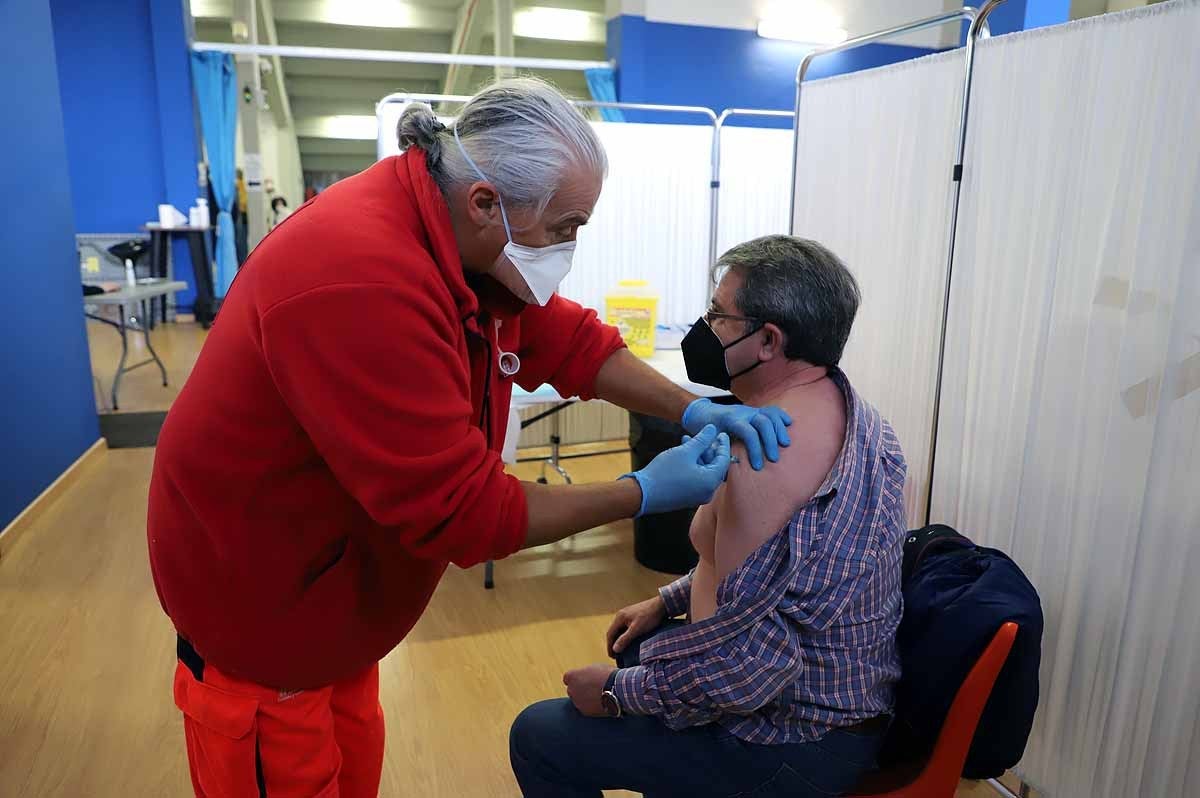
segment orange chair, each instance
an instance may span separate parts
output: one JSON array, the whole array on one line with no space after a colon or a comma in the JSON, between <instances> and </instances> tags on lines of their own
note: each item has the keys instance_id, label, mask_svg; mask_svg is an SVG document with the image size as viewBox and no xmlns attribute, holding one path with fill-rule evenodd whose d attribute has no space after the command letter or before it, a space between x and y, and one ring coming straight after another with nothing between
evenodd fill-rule
<instances>
[{"instance_id":1,"label":"orange chair","mask_svg":"<svg viewBox=\"0 0 1200 798\"><path fill-rule=\"evenodd\" d=\"M1010 653L1018 631L1017 623L1005 622L997 632L958 690L940 731L933 752L926 762L912 766L872 774L858 787L859 791L847 798L953 798L979 721L997 678Z\"/></svg>"}]
</instances>

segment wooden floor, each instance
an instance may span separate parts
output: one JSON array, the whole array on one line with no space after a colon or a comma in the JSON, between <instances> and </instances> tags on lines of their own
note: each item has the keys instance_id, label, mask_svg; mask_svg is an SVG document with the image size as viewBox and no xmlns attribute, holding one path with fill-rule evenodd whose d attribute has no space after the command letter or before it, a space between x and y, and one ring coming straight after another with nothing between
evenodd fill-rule
<instances>
[{"instance_id":1,"label":"wooden floor","mask_svg":"<svg viewBox=\"0 0 1200 798\"><path fill-rule=\"evenodd\" d=\"M144 530L146 498L153 451L137 449L108 452L23 536L0 566L0 797L9 798L180 796L189 790L180 719L171 699L174 637L160 610L148 572ZM603 632L614 609L647 596L667 578L634 564L629 522L622 522L497 564L497 590L483 590L481 569L449 571L419 625L383 663L381 693L389 727L382 796L517 797L507 758L506 737L511 719L531 701L562 694L561 673L568 668L604 660ZM627 456L610 455L568 462L575 480L610 479L627 467ZM959 795L982 798L990 793L978 786ZM535 477L536 464L524 464L516 473Z\"/></svg>"}]
</instances>

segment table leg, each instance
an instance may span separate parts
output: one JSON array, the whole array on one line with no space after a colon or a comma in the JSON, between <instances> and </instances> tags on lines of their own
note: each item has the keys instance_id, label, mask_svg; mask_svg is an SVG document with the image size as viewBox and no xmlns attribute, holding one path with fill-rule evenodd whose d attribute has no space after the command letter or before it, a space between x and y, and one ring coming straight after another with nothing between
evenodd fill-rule
<instances>
[{"instance_id":1,"label":"table leg","mask_svg":"<svg viewBox=\"0 0 1200 798\"><path fill-rule=\"evenodd\" d=\"M488 560L485 564L484 585L485 589L494 589L494 561Z\"/></svg>"},{"instance_id":2,"label":"table leg","mask_svg":"<svg viewBox=\"0 0 1200 798\"><path fill-rule=\"evenodd\" d=\"M154 361L159 367L162 377L164 387L168 386L167 372L164 365L153 348L150 339L150 331L147 325L143 322L141 326L145 343ZM147 303L143 299L140 304L143 313L145 313ZM153 307L151 307L151 312L153 312Z\"/></svg>"},{"instance_id":3,"label":"table leg","mask_svg":"<svg viewBox=\"0 0 1200 798\"><path fill-rule=\"evenodd\" d=\"M159 277L161 272L165 277L166 265L166 247L170 245L169 239L165 240L161 232L151 232L151 248L149 270L150 277L155 278ZM152 300L151 307L151 327L156 322L157 310ZM164 313L163 321L167 320Z\"/></svg>"},{"instance_id":4,"label":"table leg","mask_svg":"<svg viewBox=\"0 0 1200 798\"><path fill-rule=\"evenodd\" d=\"M552 433L550 437L551 445L551 456L543 463L542 476L538 479L538 483L547 484L544 467L548 466L556 472L568 485L573 484L570 476L566 469L561 465L560 454L561 438L559 413L554 413L552 417Z\"/></svg>"},{"instance_id":5,"label":"table leg","mask_svg":"<svg viewBox=\"0 0 1200 798\"><path fill-rule=\"evenodd\" d=\"M113 411L119 410L118 395L120 379L123 373L127 355L126 312L124 304L117 305L119 316L118 331L120 335L122 347L121 354L111 390L112 402Z\"/></svg>"}]
</instances>

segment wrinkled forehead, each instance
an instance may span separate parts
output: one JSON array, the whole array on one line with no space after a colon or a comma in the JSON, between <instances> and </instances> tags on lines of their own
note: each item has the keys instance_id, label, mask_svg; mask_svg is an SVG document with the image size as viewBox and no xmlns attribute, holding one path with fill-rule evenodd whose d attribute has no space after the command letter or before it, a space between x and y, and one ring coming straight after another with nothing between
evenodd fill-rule
<instances>
[{"instance_id":1,"label":"wrinkled forehead","mask_svg":"<svg viewBox=\"0 0 1200 798\"><path fill-rule=\"evenodd\" d=\"M593 212L601 192L603 181L603 176L579 164L572 164L563 175L562 182L547 206L544 216L552 221L569 216L582 216L581 223L586 222Z\"/></svg>"}]
</instances>

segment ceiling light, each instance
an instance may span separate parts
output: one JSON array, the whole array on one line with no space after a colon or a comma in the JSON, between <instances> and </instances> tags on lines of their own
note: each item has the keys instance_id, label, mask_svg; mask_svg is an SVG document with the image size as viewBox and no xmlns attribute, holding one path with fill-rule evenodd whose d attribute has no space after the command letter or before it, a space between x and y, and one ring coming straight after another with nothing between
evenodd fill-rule
<instances>
[{"instance_id":1,"label":"ceiling light","mask_svg":"<svg viewBox=\"0 0 1200 798\"><path fill-rule=\"evenodd\" d=\"M518 37L583 42L603 42L606 35L603 15L598 13L564 8L534 6L517 10L513 16L513 34Z\"/></svg>"},{"instance_id":2,"label":"ceiling light","mask_svg":"<svg viewBox=\"0 0 1200 798\"><path fill-rule=\"evenodd\" d=\"M384 28L414 28L419 26L413 7L410 3L393 0L320 0L315 5L315 17L323 22L336 25Z\"/></svg>"},{"instance_id":3,"label":"ceiling light","mask_svg":"<svg viewBox=\"0 0 1200 798\"><path fill-rule=\"evenodd\" d=\"M231 14L231 10L230 3L217 0L192 0L190 7L193 18L201 19L205 18L228 19Z\"/></svg>"},{"instance_id":4,"label":"ceiling light","mask_svg":"<svg viewBox=\"0 0 1200 798\"><path fill-rule=\"evenodd\" d=\"M361 140L376 140L378 136L378 121L374 115L333 115L319 118L313 121L317 122L318 137Z\"/></svg>"},{"instance_id":5,"label":"ceiling light","mask_svg":"<svg viewBox=\"0 0 1200 798\"><path fill-rule=\"evenodd\" d=\"M758 23L757 32L760 37L823 45L837 44L846 40L849 33L842 27L842 19L835 13L819 4L810 3L798 9L791 4L775 4Z\"/></svg>"}]
</instances>

